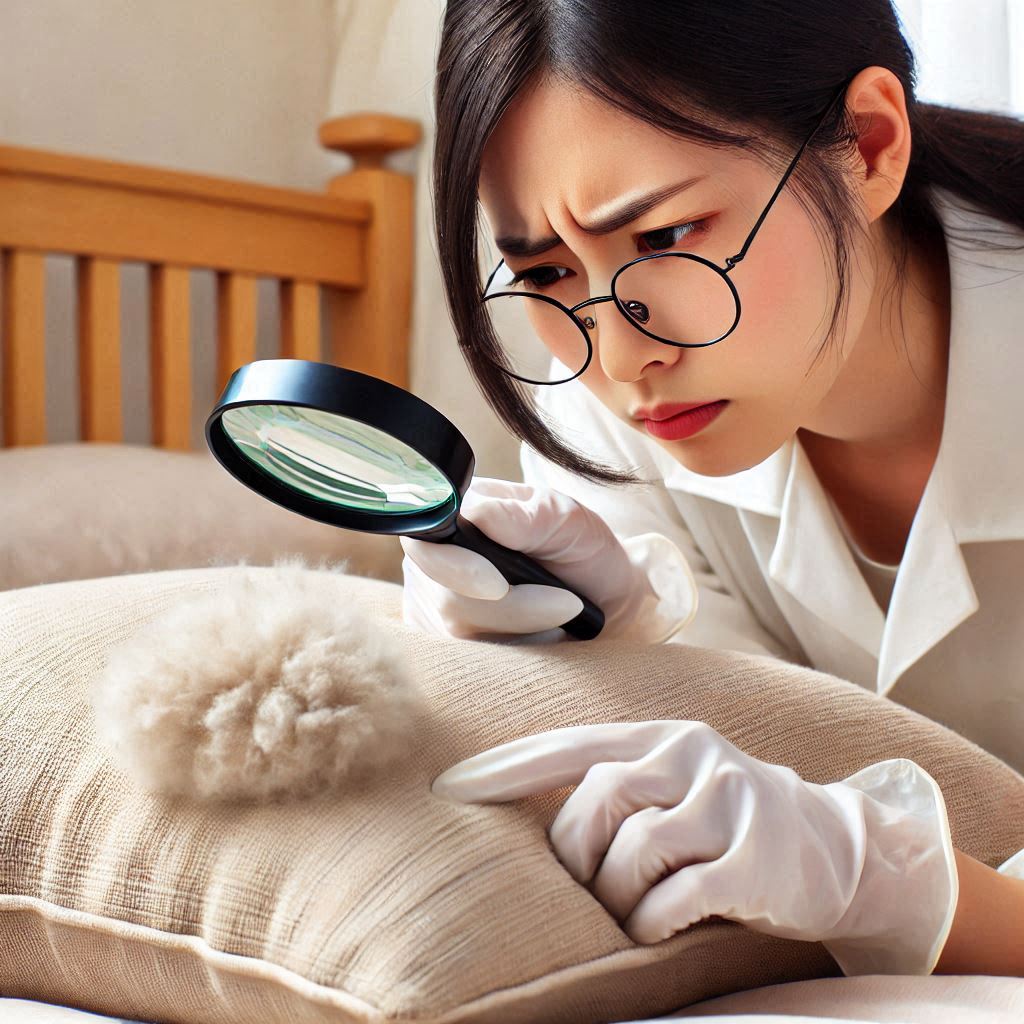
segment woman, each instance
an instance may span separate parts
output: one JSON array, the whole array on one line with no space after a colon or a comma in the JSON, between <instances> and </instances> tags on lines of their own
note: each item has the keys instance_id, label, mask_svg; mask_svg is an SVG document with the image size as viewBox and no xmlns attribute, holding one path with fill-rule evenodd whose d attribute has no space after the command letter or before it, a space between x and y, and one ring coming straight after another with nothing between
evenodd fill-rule
<instances>
[{"instance_id":1,"label":"woman","mask_svg":"<svg viewBox=\"0 0 1024 1024\"><path fill-rule=\"evenodd\" d=\"M922 105L913 98L913 63L889 0L706 4L625 0L449 0L438 62L434 216L449 305L463 351L489 403L523 443L524 484L475 480L464 510L494 540L529 552L606 611L605 634L768 653L842 676L937 718L1023 770L1024 464L1017 448L1024 426L1017 390L1024 370L1024 126L1011 119ZM562 729L489 750L443 773L434 791L460 800L498 800L577 783L550 831L556 853L639 941L656 941L714 912L771 933L825 942L845 973L1024 973L1024 876L1017 856L996 871L952 848L941 792L919 765L894 758L824 788L747 756L700 723L666 722ZM489 563L468 551L405 539L406 621L442 633L556 639L582 604L566 590L508 586ZM478 201L499 250L482 299L476 254ZM804 871L796 880L755 869L796 859Z\"/></svg>"}]
</instances>

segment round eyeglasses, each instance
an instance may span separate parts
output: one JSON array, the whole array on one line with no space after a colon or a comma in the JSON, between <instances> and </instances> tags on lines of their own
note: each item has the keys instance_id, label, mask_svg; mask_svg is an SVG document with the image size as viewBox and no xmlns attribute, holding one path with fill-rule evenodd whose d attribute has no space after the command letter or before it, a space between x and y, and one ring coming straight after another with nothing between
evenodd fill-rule
<instances>
[{"instance_id":1,"label":"round eyeglasses","mask_svg":"<svg viewBox=\"0 0 1024 1024\"><path fill-rule=\"evenodd\" d=\"M500 346L490 360L503 372L526 383L544 385L562 384L583 374L594 357L590 333L598 326L593 315L579 316L580 309L610 302L634 329L661 343L686 348L702 348L720 342L734 331L741 317L740 296L728 273L744 258L756 234L813 136L821 128L837 100L845 95L848 83L844 83L829 103L815 127L800 146L739 251L719 265L692 252L670 251L642 255L621 266L612 279L610 296L585 297L569 306L551 296L525 289L537 286L536 275L560 269L544 266L514 274L502 259L489 276L480 299L487 305Z\"/></svg>"}]
</instances>

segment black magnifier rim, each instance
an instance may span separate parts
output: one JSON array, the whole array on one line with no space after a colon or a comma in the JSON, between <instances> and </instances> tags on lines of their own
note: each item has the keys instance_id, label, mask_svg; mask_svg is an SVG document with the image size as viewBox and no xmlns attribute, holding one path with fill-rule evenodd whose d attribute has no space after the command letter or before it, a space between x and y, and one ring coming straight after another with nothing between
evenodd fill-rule
<instances>
[{"instance_id":1,"label":"black magnifier rim","mask_svg":"<svg viewBox=\"0 0 1024 1024\"><path fill-rule=\"evenodd\" d=\"M274 503L312 519L348 529L385 534L413 534L452 530L461 500L472 479L476 459L466 438L443 414L418 397L387 381L333 364L299 359L264 359L245 364L234 371L205 423L206 442L216 459L235 478ZM268 404L299 406L327 412L379 429L421 454L448 480L453 492L451 499L431 509L387 513L353 510L319 500L288 487L250 460L227 435L220 418L229 409Z\"/></svg>"}]
</instances>

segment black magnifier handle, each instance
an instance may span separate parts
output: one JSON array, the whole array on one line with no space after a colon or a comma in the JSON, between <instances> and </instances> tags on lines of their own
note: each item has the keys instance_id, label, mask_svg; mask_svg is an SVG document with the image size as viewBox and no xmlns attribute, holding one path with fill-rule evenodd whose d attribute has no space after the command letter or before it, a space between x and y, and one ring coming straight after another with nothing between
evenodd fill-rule
<instances>
[{"instance_id":1,"label":"black magnifier handle","mask_svg":"<svg viewBox=\"0 0 1024 1024\"><path fill-rule=\"evenodd\" d=\"M605 620L602 610L582 594L568 585L525 554L497 543L487 536L471 522L458 514L454 526L455 532L445 538L446 542L453 543L482 555L495 565L509 583L515 585L526 583L550 586L569 591L581 599L584 606L579 614L561 626L568 634L582 640L594 639L601 631Z\"/></svg>"}]
</instances>

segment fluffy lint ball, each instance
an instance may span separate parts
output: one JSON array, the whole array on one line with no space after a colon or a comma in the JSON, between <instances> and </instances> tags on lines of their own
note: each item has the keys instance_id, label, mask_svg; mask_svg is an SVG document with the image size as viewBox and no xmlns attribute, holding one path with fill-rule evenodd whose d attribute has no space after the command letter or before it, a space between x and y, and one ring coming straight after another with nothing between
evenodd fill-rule
<instances>
[{"instance_id":1,"label":"fluffy lint ball","mask_svg":"<svg viewBox=\"0 0 1024 1024\"><path fill-rule=\"evenodd\" d=\"M303 797L338 788L407 753L421 697L409 673L399 638L348 598L344 587L331 585L340 570L308 570L295 555L256 571L236 566L226 584L175 603L109 653L104 668L94 680L90 694L98 733L118 767L144 788L156 793L210 801L237 800L269 801Z\"/></svg>"}]
</instances>

